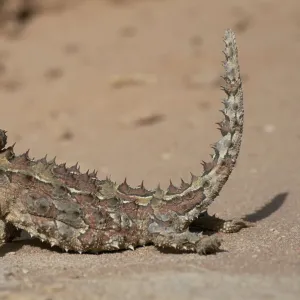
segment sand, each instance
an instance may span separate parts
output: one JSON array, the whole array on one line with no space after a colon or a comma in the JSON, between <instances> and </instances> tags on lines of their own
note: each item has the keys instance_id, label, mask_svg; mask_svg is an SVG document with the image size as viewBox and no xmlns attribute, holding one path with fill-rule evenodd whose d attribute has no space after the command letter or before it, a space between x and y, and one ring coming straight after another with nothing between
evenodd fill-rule
<instances>
[{"instance_id":1,"label":"sand","mask_svg":"<svg viewBox=\"0 0 300 300\"><path fill-rule=\"evenodd\" d=\"M281 1L244 0L212 1L183 0L145 1L68 1L35 1L40 6L34 15L30 11L18 13L19 21L9 20L15 13L2 12L2 16L11 16L2 25L0 40L0 108L1 128L8 131L9 143L17 142L14 150L19 154L30 148L31 157L39 158L46 154L70 165L79 162L82 170L98 169L100 178L110 175L113 180L120 181L127 177L127 182L134 186L143 179L146 187L153 188L159 181L164 189L171 178L174 183L179 183L181 177L188 180L190 171L197 174L201 172L200 160L208 160L211 152L209 145L220 137L215 125L220 119L221 100L224 95L219 87L223 44L222 37L226 28L235 30L239 47L241 71L244 79L245 111L245 125L244 138L237 166L224 189L208 211L224 218L239 218L245 216L256 225L237 234L224 235L223 251L213 255L163 253L152 246L130 251L93 255L64 253L43 243L28 239L7 244L0 248L0 299L207 299L298 299L300 294L300 186L299 182L300 118L300 2L295 0Z\"/></svg>"}]
</instances>

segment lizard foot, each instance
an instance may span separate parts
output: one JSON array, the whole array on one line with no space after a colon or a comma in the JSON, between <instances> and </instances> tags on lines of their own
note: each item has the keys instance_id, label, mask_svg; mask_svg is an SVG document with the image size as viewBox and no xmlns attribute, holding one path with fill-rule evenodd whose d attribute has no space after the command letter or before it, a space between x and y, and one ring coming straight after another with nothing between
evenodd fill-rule
<instances>
[{"instance_id":1,"label":"lizard foot","mask_svg":"<svg viewBox=\"0 0 300 300\"><path fill-rule=\"evenodd\" d=\"M221 242L222 241L219 237L215 236L206 236L201 233L198 233L187 231L181 233L162 231L154 237L153 242L155 246L163 248L172 248L176 250L183 251L188 251L195 252L202 255L212 254L217 252L220 250Z\"/></svg>"},{"instance_id":2,"label":"lizard foot","mask_svg":"<svg viewBox=\"0 0 300 300\"><path fill-rule=\"evenodd\" d=\"M190 226L190 230L219 232L226 233L234 233L239 232L241 229L251 227L255 226L251 223L241 219L225 220L219 218L214 215L210 216L207 212L203 212Z\"/></svg>"}]
</instances>

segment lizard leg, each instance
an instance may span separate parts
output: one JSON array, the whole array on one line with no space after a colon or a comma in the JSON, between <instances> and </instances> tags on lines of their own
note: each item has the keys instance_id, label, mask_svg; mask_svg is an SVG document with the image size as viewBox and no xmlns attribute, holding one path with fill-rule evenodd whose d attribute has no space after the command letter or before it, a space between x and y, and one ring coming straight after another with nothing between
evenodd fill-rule
<instances>
[{"instance_id":1,"label":"lizard leg","mask_svg":"<svg viewBox=\"0 0 300 300\"><path fill-rule=\"evenodd\" d=\"M222 232L225 233L234 233L239 231L243 228L245 228L253 226L254 225L246 221L239 219L228 220L224 220L215 216L216 215L210 215L206 212L205 212L201 214L200 214L198 218L192 222L191 226L190 224L190 229L194 229L204 231Z\"/></svg>"},{"instance_id":2,"label":"lizard leg","mask_svg":"<svg viewBox=\"0 0 300 300\"><path fill-rule=\"evenodd\" d=\"M220 239L214 235L212 236L206 236L201 233L191 232L187 230L183 232L179 233L172 231L165 230L161 230L161 231L153 236L152 242L155 246L165 248L171 248L182 251L189 251L196 252L203 255L215 253L219 250L221 243L221 239Z\"/></svg>"}]
</instances>

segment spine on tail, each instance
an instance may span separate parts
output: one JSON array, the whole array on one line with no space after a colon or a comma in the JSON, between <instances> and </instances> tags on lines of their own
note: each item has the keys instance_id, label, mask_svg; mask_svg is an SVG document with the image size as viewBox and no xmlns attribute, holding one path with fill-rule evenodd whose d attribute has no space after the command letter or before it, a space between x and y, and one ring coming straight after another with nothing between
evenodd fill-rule
<instances>
[{"instance_id":1,"label":"spine on tail","mask_svg":"<svg viewBox=\"0 0 300 300\"><path fill-rule=\"evenodd\" d=\"M238 52L234 32L229 29L225 33L224 39L225 47L224 53L225 57L223 64L225 71L223 78L226 84L222 88L226 95L226 97L222 102L225 108L221 111L224 117L222 121L218 123L222 138L212 146L214 153L210 162L202 162L203 168L204 169L202 175L198 176L193 175L190 183L183 182L179 188L171 184L166 191L162 191L159 187L153 195L156 204L158 199L165 204L159 213L173 211L177 214L183 216L186 221L193 221L200 213L205 212L207 208L218 195L224 185L227 181L235 165L240 149L243 131L244 114L243 101L242 81L240 76L240 72L238 58ZM176 207L173 203L176 202Z\"/></svg>"}]
</instances>

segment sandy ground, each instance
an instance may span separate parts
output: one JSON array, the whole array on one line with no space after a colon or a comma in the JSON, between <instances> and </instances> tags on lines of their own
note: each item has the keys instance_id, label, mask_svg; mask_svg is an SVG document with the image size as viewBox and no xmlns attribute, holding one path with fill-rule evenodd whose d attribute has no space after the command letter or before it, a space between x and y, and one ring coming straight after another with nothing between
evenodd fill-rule
<instances>
[{"instance_id":1,"label":"sandy ground","mask_svg":"<svg viewBox=\"0 0 300 300\"><path fill-rule=\"evenodd\" d=\"M143 178L147 187L154 187L160 181L165 188L170 178L177 184L181 177L189 179L189 172L200 173L200 161L208 159L209 145L220 137L215 124L221 117L220 113L222 93L219 89L224 31L229 26L236 31L244 83L245 105L245 128L243 144L237 166L226 186L209 211L225 218L246 216L256 226L224 237L223 252L209 256L186 254L163 253L151 246L130 251L97 255L80 255L63 253L37 241L20 241L4 245L0 250L0 299L264 299L298 299L300 292L300 186L299 182L300 118L300 1L254 0L202 1L198 0L130 1L87 1L77 4L42 9L33 17L27 12L20 14L17 29L11 23L0 35L0 109L1 128L8 130L9 143L18 142L15 149L19 154L30 148L32 157L57 156L57 161L73 164L79 160L82 170L97 168L100 178L110 174L113 180L120 181L126 176L129 183L136 186Z\"/></svg>"}]
</instances>

